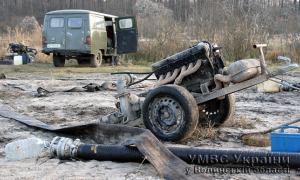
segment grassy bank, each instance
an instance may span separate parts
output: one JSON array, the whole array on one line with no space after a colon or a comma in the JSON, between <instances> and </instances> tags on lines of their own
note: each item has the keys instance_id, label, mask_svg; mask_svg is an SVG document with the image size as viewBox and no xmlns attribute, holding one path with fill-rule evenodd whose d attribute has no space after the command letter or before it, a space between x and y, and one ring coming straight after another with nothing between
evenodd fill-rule
<instances>
[{"instance_id":1,"label":"grassy bank","mask_svg":"<svg viewBox=\"0 0 300 180\"><path fill-rule=\"evenodd\" d=\"M58 76L67 74L86 73L108 73L125 71L140 72L150 72L151 70L151 66L147 65L122 65L118 66L102 65L103 66L97 68L85 67L80 67L76 64L67 64L65 67L61 68L57 68L52 65L53 64L47 63L32 63L34 64L21 65L17 66L11 65L0 65L0 73L3 73L7 75L12 75L20 73L41 74L49 74L53 76ZM271 71L279 67L277 66L279 65L272 65L268 67ZM296 68L295 72L300 72L300 68Z\"/></svg>"}]
</instances>

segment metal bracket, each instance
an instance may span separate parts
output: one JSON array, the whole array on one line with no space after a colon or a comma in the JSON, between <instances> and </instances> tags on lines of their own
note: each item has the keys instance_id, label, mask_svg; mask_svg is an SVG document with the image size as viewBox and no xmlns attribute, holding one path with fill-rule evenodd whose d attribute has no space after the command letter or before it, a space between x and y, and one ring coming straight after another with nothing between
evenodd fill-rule
<instances>
[{"instance_id":1,"label":"metal bracket","mask_svg":"<svg viewBox=\"0 0 300 180\"><path fill-rule=\"evenodd\" d=\"M202 94L205 95L210 93L208 87L208 82L201 84L200 87Z\"/></svg>"},{"instance_id":2,"label":"metal bracket","mask_svg":"<svg viewBox=\"0 0 300 180\"><path fill-rule=\"evenodd\" d=\"M214 99L218 97L224 96L231 93L242 90L246 88L250 87L263 82L267 80L268 78L269 77L265 74L264 74L262 75L261 75L252 79L226 87L212 92L208 94L203 94L197 93L195 96L196 101L198 104L203 103L210 100Z\"/></svg>"}]
</instances>

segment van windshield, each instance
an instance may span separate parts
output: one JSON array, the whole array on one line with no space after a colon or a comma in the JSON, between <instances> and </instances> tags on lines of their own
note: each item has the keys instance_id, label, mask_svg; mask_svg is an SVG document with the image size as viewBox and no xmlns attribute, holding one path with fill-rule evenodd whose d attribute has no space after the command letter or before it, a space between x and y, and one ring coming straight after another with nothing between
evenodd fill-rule
<instances>
[{"instance_id":1,"label":"van windshield","mask_svg":"<svg viewBox=\"0 0 300 180\"><path fill-rule=\"evenodd\" d=\"M69 18L68 21L68 27L73 28L80 28L82 25L82 18Z\"/></svg>"},{"instance_id":2,"label":"van windshield","mask_svg":"<svg viewBox=\"0 0 300 180\"><path fill-rule=\"evenodd\" d=\"M64 27L64 18L51 18L50 23L50 27L55 28Z\"/></svg>"}]
</instances>

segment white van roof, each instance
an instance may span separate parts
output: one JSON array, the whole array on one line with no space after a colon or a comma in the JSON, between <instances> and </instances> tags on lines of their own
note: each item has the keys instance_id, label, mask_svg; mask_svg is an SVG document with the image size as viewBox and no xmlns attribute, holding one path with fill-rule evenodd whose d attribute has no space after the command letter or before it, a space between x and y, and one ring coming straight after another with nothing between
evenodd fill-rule
<instances>
[{"instance_id":1,"label":"white van roof","mask_svg":"<svg viewBox=\"0 0 300 180\"><path fill-rule=\"evenodd\" d=\"M46 15L59 14L95 14L99 15L113 18L117 18L118 16L107 14L97 12L88 10L76 9L64 9L66 10L61 10L51 11L47 13L46 14Z\"/></svg>"}]
</instances>

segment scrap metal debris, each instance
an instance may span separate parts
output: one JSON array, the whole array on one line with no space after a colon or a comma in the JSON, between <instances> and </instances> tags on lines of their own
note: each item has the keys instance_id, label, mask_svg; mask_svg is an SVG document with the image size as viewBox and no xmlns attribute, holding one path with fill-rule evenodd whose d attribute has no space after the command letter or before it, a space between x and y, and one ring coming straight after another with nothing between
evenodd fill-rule
<instances>
[{"instance_id":1,"label":"scrap metal debris","mask_svg":"<svg viewBox=\"0 0 300 180\"><path fill-rule=\"evenodd\" d=\"M300 83L289 82L279 78L275 77L271 78L269 80L257 85L257 91L260 92L275 93L283 91L299 91L300 89Z\"/></svg>"},{"instance_id":2,"label":"scrap metal debris","mask_svg":"<svg viewBox=\"0 0 300 180\"><path fill-rule=\"evenodd\" d=\"M35 48L29 47L21 43L9 43L8 49L8 54L2 59L0 59L0 64L7 65L11 65L9 64L16 65L27 64L33 62L38 52Z\"/></svg>"},{"instance_id":3,"label":"scrap metal debris","mask_svg":"<svg viewBox=\"0 0 300 180\"><path fill-rule=\"evenodd\" d=\"M50 145L50 150L53 156L63 159L85 159L105 160L127 162L127 161L138 162L144 162L143 159L149 161L156 169L161 176L166 179L210 179L206 176L198 173L193 174L193 166L186 163L201 165L234 166L239 165L249 167L248 163L245 164L245 159L255 168L268 166L269 167L279 167L300 168L300 157L299 153L272 152L264 150L260 151L256 151L229 149L213 149L186 147L165 147L149 130L121 125L115 125L96 123L90 123L91 126L85 126L86 124L74 126L61 127L36 123L39 121L29 122L35 118L27 117L27 121L22 121L21 117L26 118L26 116L11 112L15 115L8 116L11 118L34 127L38 127L46 130L55 131L59 131L63 133L74 134L74 128L84 130L88 130L88 134L99 144L88 144L82 143L78 140L73 141L71 138L58 137L54 138ZM0 109L0 116L7 117L8 110L3 105ZM198 159L205 157L216 157L216 161L205 161ZM226 157L225 161L218 161L217 159ZM265 161L267 157L271 161ZM107 141L112 142L107 144Z\"/></svg>"},{"instance_id":4,"label":"scrap metal debris","mask_svg":"<svg viewBox=\"0 0 300 180\"><path fill-rule=\"evenodd\" d=\"M188 164L176 156L161 143L149 130L138 128L130 127L122 125L116 125L104 124L96 122L86 123L74 125L66 126L53 125L49 125L29 116L23 115L19 113L11 111L8 106L0 105L0 116L18 121L31 127L33 127L54 132L59 132L63 133L74 134L79 131L87 130L89 136L93 138L97 143L101 143L109 141L113 143L117 143L130 148L137 148L139 152L143 154L144 158L150 162L156 169L161 176L166 179L210 179L203 175L191 175L187 176L184 171L191 168ZM62 146L56 148L64 149L66 154L60 154L60 158L64 159L72 157L70 153L65 150L72 148L67 146L66 141ZM63 151L55 151L56 154ZM93 152L97 153L96 148ZM84 134L80 132L81 136Z\"/></svg>"},{"instance_id":5,"label":"scrap metal debris","mask_svg":"<svg viewBox=\"0 0 300 180\"><path fill-rule=\"evenodd\" d=\"M52 93L63 92L91 92L100 91L104 91L109 90L107 91L112 91L116 90L116 84L112 82L105 82L100 85L95 83L89 83L89 84L82 87L74 87L70 89L62 90L57 90L51 91L44 88L40 87L37 88L37 93L34 94L35 97L44 97Z\"/></svg>"}]
</instances>

